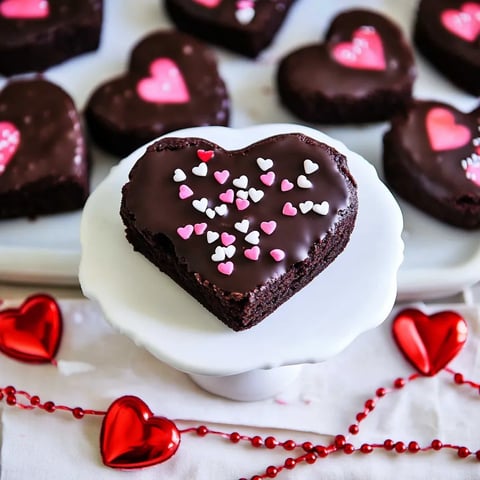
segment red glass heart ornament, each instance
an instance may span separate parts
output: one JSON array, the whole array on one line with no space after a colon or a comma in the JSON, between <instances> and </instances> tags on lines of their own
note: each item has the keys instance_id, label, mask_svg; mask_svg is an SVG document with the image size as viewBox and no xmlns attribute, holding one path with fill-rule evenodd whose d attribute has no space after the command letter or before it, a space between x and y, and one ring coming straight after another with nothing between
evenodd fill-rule
<instances>
[{"instance_id":1,"label":"red glass heart ornament","mask_svg":"<svg viewBox=\"0 0 480 480\"><path fill-rule=\"evenodd\" d=\"M429 316L417 309L404 309L397 314L393 322L393 335L399 348L410 363L421 373L427 376L433 376L447 365L461 350L467 338L467 324L461 315L452 311L442 311Z\"/></svg>"},{"instance_id":2,"label":"red glass heart ornament","mask_svg":"<svg viewBox=\"0 0 480 480\"><path fill-rule=\"evenodd\" d=\"M103 420L100 438L101 453L104 464L113 468L128 469L148 467L165 461L174 455L180 443L180 433L174 423L167 418L154 416L150 409L140 398L133 396L123 396L113 402L109 408Z\"/></svg>"},{"instance_id":3,"label":"red glass heart ornament","mask_svg":"<svg viewBox=\"0 0 480 480\"><path fill-rule=\"evenodd\" d=\"M43 363L52 362L57 352L61 338L63 325L61 311L55 299L45 294L37 294L27 298L19 308L11 308L0 311L0 350L8 356L21 361L32 363Z\"/></svg>"}]
</instances>

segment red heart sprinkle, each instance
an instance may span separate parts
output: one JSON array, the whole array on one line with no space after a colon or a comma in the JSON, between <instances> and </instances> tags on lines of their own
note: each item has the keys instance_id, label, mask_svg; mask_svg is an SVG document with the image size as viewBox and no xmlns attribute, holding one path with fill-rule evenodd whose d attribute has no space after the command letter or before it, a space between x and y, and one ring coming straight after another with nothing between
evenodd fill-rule
<instances>
[{"instance_id":1,"label":"red heart sprinkle","mask_svg":"<svg viewBox=\"0 0 480 480\"><path fill-rule=\"evenodd\" d=\"M393 322L393 335L399 348L405 356L419 372L427 376L433 376L445 367L461 350L467 338L467 325L462 316L452 311L444 311L429 316L416 309L405 309L397 314Z\"/></svg>"},{"instance_id":2,"label":"red heart sprinkle","mask_svg":"<svg viewBox=\"0 0 480 480\"><path fill-rule=\"evenodd\" d=\"M113 468L130 469L148 467L166 461L174 455L180 443L180 433L174 423L167 418L154 416L150 409L140 398L133 396L123 396L112 403L105 416L102 425L100 439L101 453L104 464Z\"/></svg>"},{"instance_id":3,"label":"red heart sprinkle","mask_svg":"<svg viewBox=\"0 0 480 480\"><path fill-rule=\"evenodd\" d=\"M212 150L208 150L198 149L197 151L197 155L200 160L204 162L207 162L212 159L214 155L214 151Z\"/></svg>"},{"instance_id":4,"label":"red heart sprinkle","mask_svg":"<svg viewBox=\"0 0 480 480\"><path fill-rule=\"evenodd\" d=\"M0 350L8 356L21 361L32 363L43 363L52 362L58 349L62 333L62 316L61 311L56 301L48 295L38 294L27 298L19 308L10 308L0 312Z\"/></svg>"}]
</instances>

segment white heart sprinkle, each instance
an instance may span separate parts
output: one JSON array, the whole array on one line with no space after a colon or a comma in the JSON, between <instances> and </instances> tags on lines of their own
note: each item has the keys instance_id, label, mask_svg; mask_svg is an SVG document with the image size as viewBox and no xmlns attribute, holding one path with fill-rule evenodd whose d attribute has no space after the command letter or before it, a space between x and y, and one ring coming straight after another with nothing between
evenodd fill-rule
<instances>
[{"instance_id":1,"label":"white heart sprinkle","mask_svg":"<svg viewBox=\"0 0 480 480\"><path fill-rule=\"evenodd\" d=\"M266 171L272 168L273 166L273 161L270 159L265 159L261 157L257 158L257 163L259 167L262 171Z\"/></svg>"},{"instance_id":2,"label":"white heart sprinkle","mask_svg":"<svg viewBox=\"0 0 480 480\"><path fill-rule=\"evenodd\" d=\"M248 184L248 177L245 175L243 175L239 177L234 179L232 183L235 187L243 189L247 188Z\"/></svg>"},{"instance_id":3,"label":"white heart sprinkle","mask_svg":"<svg viewBox=\"0 0 480 480\"><path fill-rule=\"evenodd\" d=\"M217 246L215 250L215 253L211 255L211 259L215 262L220 262L224 260L225 260L225 251L223 247L219 246Z\"/></svg>"},{"instance_id":4,"label":"white heart sprinkle","mask_svg":"<svg viewBox=\"0 0 480 480\"><path fill-rule=\"evenodd\" d=\"M310 159L306 159L305 161L304 159L304 170L306 174L309 174L313 173L319 169L319 165L311 160Z\"/></svg>"},{"instance_id":5,"label":"white heart sprinkle","mask_svg":"<svg viewBox=\"0 0 480 480\"><path fill-rule=\"evenodd\" d=\"M259 232L254 230L255 231L250 232L245 238L245 242L246 241L251 244L256 245L258 245L259 241Z\"/></svg>"},{"instance_id":6,"label":"white heart sprinkle","mask_svg":"<svg viewBox=\"0 0 480 480\"><path fill-rule=\"evenodd\" d=\"M207 208L205 212L207 216L211 219L213 219L214 218L216 214L215 210L214 210L211 208Z\"/></svg>"},{"instance_id":7,"label":"white heart sprinkle","mask_svg":"<svg viewBox=\"0 0 480 480\"><path fill-rule=\"evenodd\" d=\"M215 208L215 212L220 216L225 216L227 213L227 205L225 204L221 204L220 206L216 206Z\"/></svg>"},{"instance_id":8,"label":"white heart sprinkle","mask_svg":"<svg viewBox=\"0 0 480 480\"><path fill-rule=\"evenodd\" d=\"M299 175L297 179L297 183L298 187L306 189L312 188L313 185L311 181L307 179L308 178L304 175Z\"/></svg>"},{"instance_id":9,"label":"white heart sprinkle","mask_svg":"<svg viewBox=\"0 0 480 480\"><path fill-rule=\"evenodd\" d=\"M314 205L312 201L308 201L304 202L301 202L299 205L300 210L302 214L305 214L312 210L312 209Z\"/></svg>"},{"instance_id":10,"label":"white heart sprinkle","mask_svg":"<svg viewBox=\"0 0 480 480\"><path fill-rule=\"evenodd\" d=\"M224 250L226 257L231 258L232 258L235 253L236 249L234 245L229 245L228 247L224 247Z\"/></svg>"},{"instance_id":11,"label":"white heart sprinkle","mask_svg":"<svg viewBox=\"0 0 480 480\"><path fill-rule=\"evenodd\" d=\"M207 242L210 244L215 242L219 237L220 236L218 232L212 231L207 231Z\"/></svg>"},{"instance_id":12,"label":"white heart sprinkle","mask_svg":"<svg viewBox=\"0 0 480 480\"><path fill-rule=\"evenodd\" d=\"M249 8L244 8L237 10L236 9L235 15L238 22L245 25L246 24L250 23L253 19L255 15L255 9L251 7L247 7Z\"/></svg>"},{"instance_id":13,"label":"white heart sprinkle","mask_svg":"<svg viewBox=\"0 0 480 480\"><path fill-rule=\"evenodd\" d=\"M207 176L208 170L207 163L203 162L199 164L199 165L192 168L192 173L198 176L202 176L203 177Z\"/></svg>"},{"instance_id":14,"label":"white heart sprinkle","mask_svg":"<svg viewBox=\"0 0 480 480\"><path fill-rule=\"evenodd\" d=\"M252 188L249 189L248 193L253 202L257 203L258 202L263 198L264 194L265 193L261 190L258 190L252 187Z\"/></svg>"},{"instance_id":15,"label":"white heart sprinkle","mask_svg":"<svg viewBox=\"0 0 480 480\"><path fill-rule=\"evenodd\" d=\"M249 227L249 221L246 219L245 219L240 222L236 222L234 225L235 229L243 233L245 233L248 231Z\"/></svg>"},{"instance_id":16,"label":"white heart sprinkle","mask_svg":"<svg viewBox=\"0 0 480 480\"><path fill-rule=\"evenodd\" d=\"M248 198L248 191L244 190L238 190L236 193L237 197L242 199L245 200Z\"/></svg>"},{"instance_id":17,"label":"white heart sprinkle","mask_svg":"<svg viewBox=\"0 0 480 480\"><path fill-rule=\"evenodd\" d=\"M186 175L183 170L177 168L176 170L175 168L173 179L176 182L181 182L187 179Z\"/></svg>"},{"instance_id":18,"label":"white heart sprinkle","mask_svg":"<svg viewBox=\"0 0 480 480\"><path fill-rule=\"evenodd\" d=\"M313 207L313 211L318 214L321 215L327 215L329 211L329 204L327 201L324 201L320 204L315 204Z\"/></svg>"},{"instance_id":19,"label":"white heart sprinkle","mask_svg":"<svg viewBox=\"0 0 480 480\"><path fill-rule=\"evenodd\" d=\"M208 202L207 198L204 197L199 200L197 199L192 201L192 204L195 209L203 213L205 212L208 206Z\"/></svg>"}]
</instances>

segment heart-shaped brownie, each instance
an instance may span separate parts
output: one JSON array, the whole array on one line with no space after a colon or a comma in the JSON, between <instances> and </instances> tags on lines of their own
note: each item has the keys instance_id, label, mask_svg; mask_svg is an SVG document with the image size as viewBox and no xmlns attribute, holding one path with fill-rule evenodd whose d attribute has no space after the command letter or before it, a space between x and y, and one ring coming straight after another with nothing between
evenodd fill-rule
<instances>
[{"instance_id":1,"label":"heart-shaped brownie","mask_svg":"<svg viewBox=\"0 0 480 480\"><path fill-rule=\"evenodd\" d=\"M92 137L102 148L116 155L126 155L136 148L161 135L174 130L193 126L216 125L227 126L229 119L229 99L226 87L218 72L216 59L212 50L201 42L188 35L173 31L163 31L148 35L136 45L131 54L129 69L125 75L107 82L96 89L88 100L85 115Z\"/></svg>"},{"instance_id":2,"label":"heart-shaped brownie","mask_svg":"<svg viewBox=\"0 0 480 480\"><path fill-rule=\"evenodd\" d=\"M325 42L302 47L286 55L280 62L277 73L277 83L280 100L290 111L303 120L328 124L360 123L386 120L396 113L405 110L411 99L413 85L416 75L413 53L402 32L391 20L376 12L365 10L350 10L342 13L334 19L326 35Z\"/></svg>"},{"instance_id":3,"label":"heart-shaped brownie","mask_svg":"<svg viewBox=\"0 0 480 480\"><path fill-rule=\"evenodd\" d=\"M480 2L468 0L423 0L419 3L414 30L414 40L417 48L442 74L458 87L476 96L480 95Z\"/></svg>"},{"instance_id":4,"label":"heart-shaped brownie","mask_svg":"<svg viewBox=\"0 0 480 480\"><path fill-rule=\"evenodd\" d=\"M0 73L4 75L11 75L22 72L33 71L42 71L49 67L60 63L74 56L97 49L100 42L103 12L103 0L84 0L80 1L64 0L0 0Z\"/></svg>"},{"instance_id":5,"label":"heart-shaped brownie","mask_svg":"<svg viewBox=\"0 0 480 480\"><path fill-rule=\"evenodd\" d=\"M129 181L123 188L121 213L130 243L153 263L177 282L234 331L250 328L264 318L321 272L342 252L348 241L353 228L357 210L356 185L349 172L345 157L329 146L301 134L284 134L267 138L240 150L229 151L204 139L165 137L149 147L130 172Z\"/></svg>"},{"instance_id":6,"label":"heart-shaped brownie","mask_svg":"<svg viewBox=\"0 0 480 480\"><path fill-rule=\"evenodd\" d=\"M197 37L243 55L254 58L264 49L270 45L285 19L295 0L165 0L166 10L172 20L178 28Z\"/></svg>"},{"instance_id":7,"label":"heart-shaped brownie","mask_svg":"<svg viewBox=\"0 0 480 480\"><path fill-rule=\"evenodd\" d=\"M56 85L40 78L10 81L0 93L0 218L7 218L23 216L33 217L44 214L80 209L83 205L89 193L89 175L88 154L80 117L72 99L65 91Z\"/></svg>"},{"instance_id":8,"label":"heart-shaped brownie","mask_svg":"<svg viewBox=\"0 0 480 480\"><path fill-rule=\"evenodd\" d=\"M399 116L393 119L391 129L384 135L384 152L383 157L385 177L390 186L405 199L420 209L441 220L456 226L471 229L480 227L480 108L467 114L445 103L430 101L415 101L406 115Z\"/></svg>"}]
</instances>

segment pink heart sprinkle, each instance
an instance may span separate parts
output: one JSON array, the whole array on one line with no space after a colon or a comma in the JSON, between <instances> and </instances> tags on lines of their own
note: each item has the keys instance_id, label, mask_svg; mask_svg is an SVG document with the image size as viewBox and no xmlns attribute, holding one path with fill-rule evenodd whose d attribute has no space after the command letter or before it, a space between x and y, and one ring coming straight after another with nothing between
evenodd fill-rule
<instances>
[{"instance_id":1,"label":"pink heart sprinkle","mask_svg":"<svg viewBox=\"0 0 480 480\"><path fill-rule=\"evenodd\" d=\"M223 262L218 264L217 268L219 272L223 274L228 276L232 274L234 267L233 263L230 261L226 262Z\"/></svg>"},{"instance_id":2,"label":"pink heart sprinkle","mask_svg":"<svg viewBox=\"0 0 480 480\"><path fill-rule=\"evenodd\" d=\"M194 230L196 235L202 235L205 231L207 228L207 224L205 223L198 223L194 225Z\"/></svg>"},{"instance_id":3,"label":"pink heart sprinkle","mask_svg":"<svg viewBox=\"0 0 480 480\"><path fill-rule=\"evenodd\" d=\"M178 235L183 239L185 240L189 239L192 234L194 230L194 227L190 224L189 224L182 227L178 227L177 230Z\"/></svg>"},{"instance_id":4,"label":"pink heart sprinkle","mask_svg":"<svg viewBox=\"0 0 480 480\"><path fill-rule=\"evenodd\" d=\"M260 178L261 182L267 186L271 186L274 182L275 178L275 173L272 171L269 172L261 175Z\"/></svg>"},{"instance_id":5,"label":"pink heart sprinkle","mask_svg":"<svg viewBox=\"0 0 480 480\"><path fill-rule=\"evenodd\" d=\"M224 246L228 246L234 243L236 239L236 237L226 232L223 232L221 235L221 239L222 243Z\"/></svg>"},{"instance_id":6,"label":"pink heart sprinkle","mask_svg":"<svg viewBox=\"0 0 480 480\"><path fill-rule=\"evenodd\" d=\"M234 193L233 189L228 189L228 190L220 194L219 193L219 198L222 202L229 203L233 203L234 197Z\"/></svg>"},{"instance_id":7,"label":"pink heart sprinkle","mask_svg":"<svg viewBox=\"0 0 480 480\"><path fill-rule=\"evenodd\" d=\"M49 14L49 4L47 0L5 0L0 3L0 15L6 18L29 19L47 18Z\"/></svg>"},{"instance_id":8,"label":"pink heart sprinkle","mask_svg":"<svg viewBox=\"0 0 480 480\"><path fill-rule=\"evenodd\" d=\"M297 213L297 208L294 207L291 202L286 202L283 207L282 211L283 215L288 216L295 216Z\"/></svg>"},{"instance_id":9,"label":"pink heart sprinkle","mask_svg":"<svg viewBox=\"0 0 480 480\"><path fill-rule=\"evenodd\" d=\"M194 2L199 4L205 7L210 8L214 8L220 4L222 0L193 0Z\"/></svg>"},{"instance_id":10,"label":"pink heart sprinkle","mask_svg":"<svg viewBox=\"0 0 480 480\"><path fill-rule=\"evenodd\" d=\"M197 155L199 159L203 162L207 162L212 159L214 155L214 151L212 150L197 149Z\"/></svg>"},{"instance_id":11,"label":"pink heart sprinkle","mask_svg":"<svg viewBox=\"0 0 480 480\"><path fill-rule=\"evenodd\" d=\"M475 185L480 186L480 163L471 163L473 164L468 164L465 169L465 174L467 179L468 179L475 184Z\"/></svg>"},{"instance_id":12,"label":"pink heart sprinkle","mask_svg":"<svg viewBox=\"0 0 480 480\"><path fill-rule=\"evenodd\" d=\"M460 148L467 144L471 139L471 134L470 129L463 125L457 123L454 114L449 110L439 107L431 109L427 114L426 119L426 128L431 147L434 151L451 150Z\"/></svg>"},{"instance_id":13,"label":"pink heart sprinkle","mask_svg":"<svg viewBox=\"0 0 480 480\"><path fill-rule=\"evenodd\" d=\"M179 188L179 196L181 200L185 199L193 195L193 190L192 192L191 188L186 185L181 185Z\"/></svg>"},{"instance_id":14,"label":"pink heart sprinkle","mask_svg":"<svg viewBox=\"0 0 480 480\"><path fill-rule=\"evenodd\" d=\"M20 132L15 125L9 122L0 122L0 174L2 174L5 170L15 154L20 144Z\"/></svg>"},{"instance_id":15,"label":"pink heart sprinkle","mask_svg":"<svg viewBox=\"0 0 480 480\"><path fill-rule=\"evenodd\" d=\"M244 256L248 259L253 261L257 261L259 257L260 253L260 248L257 246L252 246L254 247L244 250Z\"/></svg>"},{"instance_id":16,"label":"pink heart sprinkle","mask_svg":"<svg viewBox=\"0 0 480 480\"><path fill-rule=\"evenodd\" d=\"M294 184L287 179L283 179L281 183L281 191L284 192L291 190L294 186Z\"/></svg>"},{"instance_id":17,"label":"pink heart sprinkle","mask_svg":"<svg viewBox=\"0 0 480 480\"><path fill-rule=\"evenodd\" d=\"M460 10L448 9L442 12L441 19L443 26L452 33L462 39L468 42L474 42L480 33L480 5L472 2L470 3L466 3L461 6Z\"/></svg>"},{"instance_id":18,"label":"pink heart sprinkle","mask_svg":"<svg viewBox=\"0 0 480 480\"><path fill-rule=\"evenodd\" d=\"M236 200L236 205L238 210L245 210L250 204L249 200L238 198Z\"/></svg>"},{"instance_id":19,"label":"pink heart sprinkle","mask_svg":"<svg viewBox=\"0 0 480 480\"><path fill-rule=\"evenodd\" d=\"M277 226L277 223L274 221L263 221L265 222L261 222L260 226L261 228L266 234L271 235L275 230Z\"/></svg>"},{"instance_id":20,"label":"pink heart sprinkle","mask_svg":"<svg viewBox=\"0 0 480 480\"><path fill-rule=\"evenodd\" d=\"M274 260L278 262L282 261L285 257L285 253L283 250L279 249L274 249L269 252L271 256Z\"/></svg>"},{"instance_id":21,"label":"pink heart sprinkle","mask_svg":"<svg viewBox=\"0 0 480 480\"><path fill-rule=\"evenodd\" d=\"M222 171L216 171L214 172L214 176L218 183L220 184L224 184L227 180L230 175L230 173L228 170L224 170Z\"/></svg>"}]
</instances>

